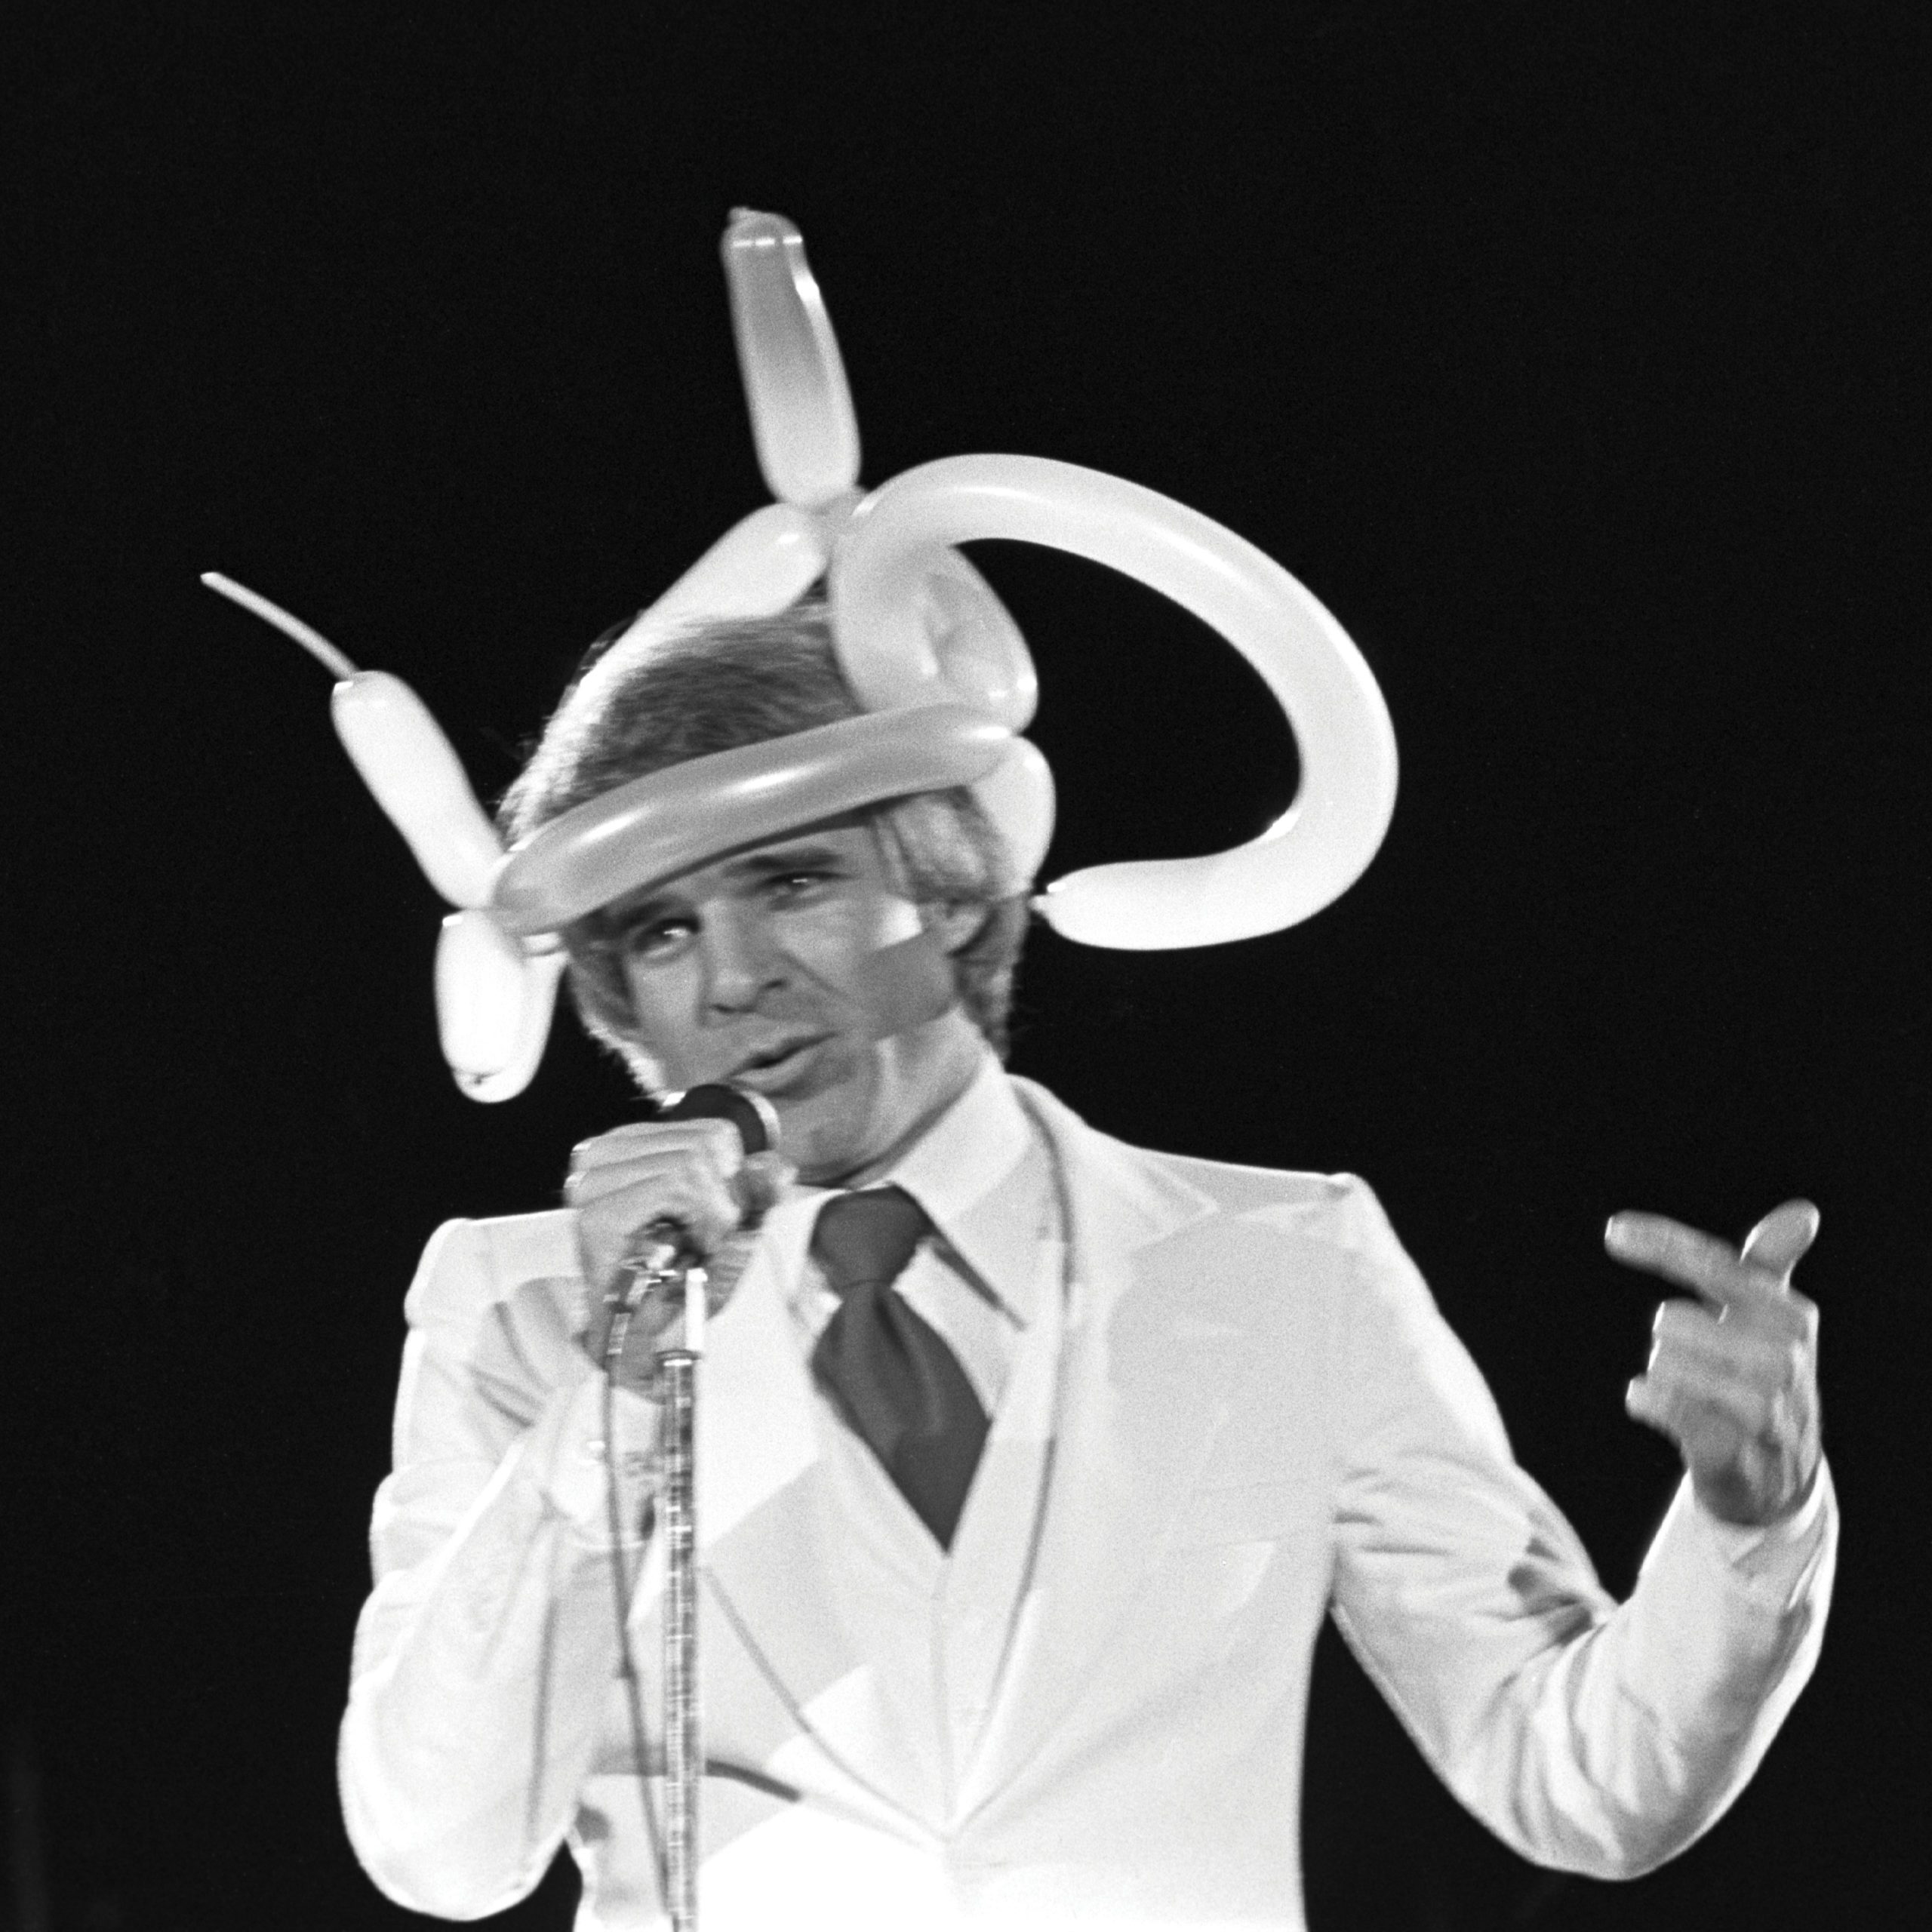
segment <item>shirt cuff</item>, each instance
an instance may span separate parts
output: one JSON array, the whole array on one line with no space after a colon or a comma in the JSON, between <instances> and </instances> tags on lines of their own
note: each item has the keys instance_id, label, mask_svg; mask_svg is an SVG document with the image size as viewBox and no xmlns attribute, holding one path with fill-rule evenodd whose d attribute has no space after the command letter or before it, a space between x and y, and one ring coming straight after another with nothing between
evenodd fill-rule
<instances>
[{"instance_id":1,"label":"shirt cuff","mask_svg":"<svg viewBox=\"0 0 1932 1932\"><path fill-rule=\"evenodd\" d=\"M1807 1497L1795 1512L1774 1523L1763 1526L1734 1524L1715 1518L1692 1498L1692 1506L1706 1540L1749 1595L1782 1611L1793 1604L1802 1593L1822 1548L1835 1505L1828 1469L1821 1457Z\"/></svg>"}]
</instances>

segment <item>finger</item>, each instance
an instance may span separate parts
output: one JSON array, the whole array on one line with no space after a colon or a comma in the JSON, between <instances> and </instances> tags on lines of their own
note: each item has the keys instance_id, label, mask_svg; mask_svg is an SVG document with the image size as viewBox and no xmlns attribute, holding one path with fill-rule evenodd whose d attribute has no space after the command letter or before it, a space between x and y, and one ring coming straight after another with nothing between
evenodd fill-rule
<instances>
[{"instance_id":1,"label":"finger","mask_svg":"<svg viewBox=\"0 0 1932 1932\"><path fill-rule=\"evenodd\" d=\"M622 1193L647 1195L656 1191L682 1191L694 1186L729 1192L734 1184L734 1176L707 1149L695 1148L583 1169L572 1176L566 1187L571 1204L581 1208Z\"/></svg>"},{"instance_id":2,"label":"finger","mask_svg":"<svg viewBox=\"0 0 1932 1932\"><path fill-rule=\"evenodd\" d=\"M1739 1462L1745 1453L1751 1432L1721 1409L1693 1401L1674 1384L1645 1377L1635 1380L1626 1388L1625 1404L1628 1414L1663 1435L1675 1446L1694 1475L1715 1472Z\"/></svg>"},{"instance_id":3,"label":"finger","mask_svg":"<svg viewBox=\"0 0 1932 1932\"><path fill-rule=\"evenodd\" d=\"M622 1186L646 1187L660 1184L667 1177L697 1171L714 1178L720 1186L728 1186L744 1158L734 1134L727 1126L724 1134L679 1132L678 1138L619 1144L607 1136L582 1144L575 1150L562 1192L567 1204L578 1206ZM693 1123L694 1126L721 1127L725 1123Z\"/></svg>"},{"instance_id":4,"label":"finger","mask_svg":"<svg viewBox=\"0 0 1932 1932\"><path fill-rule=\"evenodd\" d=\"M678 1175L660 1179L645 1187L618 1186L580 1198L575 1207L580 1232L597 1253L629 1251L640 1235L657 1223L673 1223L687 1231L704 1252L739 1224L742 1211L730 1186L712 1175L688 1171Z\"/></svg>"},{"instance_id":5,"label":"finger","mask_svg":"<svg viewBox=\"0 0 1932 1932\"><path fill-rule=\"evenodd\" d=\"M742 1155L742 1143L736 1129L728 1122L711 1119L695 1119L688 1121L636 1123L616 1128L578 1143L571 1150L571 1160L573 1168L613 1164L654 1152L709 1146L727 1158Z\"/></svg>"},{"instance_id":6,"label":"finger","mask_svg":"<svg viewBox=\"0 0 1932 1932\"><path fill-rule=\"evenodd\" d=\"M1720 1320L1697 1303L1674 1300L1662 1305L1654 1319L1651 1366L1664 1357L1681 1355L1694 1358L1767 1386L1789 1385L1801 1371L1805 1351L1803 1336L1799 1331L1770 1331L1731 1319Z\"/></svg>"},{"instance_id":7,"label":"finger","mask_svg":"<svg viewBox=\"0 0 1932 1932\"><path fill-rule=\"evenodd\" d=\"M1742 1311L1736 1306L1714 1312L1702 1302L1675 1298L1660 1304L1653 1316L1653 1336L1679 1335L1694 1343L1707 1343L1714 1350L1734 1353L1740 1361L1785 1357L1809 1351L1816 1337L1816 1308L1805 1297L1794 1293L1774 1300L1762 1300Z\"/></svg>"},{"instance_id":8,"label":"finger","mask_svg":"<svg viewBox=\"0 0 1932 1932\"><path fill-rule=\"evenodd\" d=\"M1672 1398L1665 1385L1654 1383L1647 1376L1632 1379L1625 1391L1625 1406L1628 1414L1677 1441L1679 1437L1678 1419Z\"/></svg>"},{"instance_id":9,"label":"finger","mask_svg":"<svg viewBox=\"0 0 1932 1932\"><path fill-rule=\"evenodd\" d=\"M793 1171L774 1150L748 1155L731 1180L731 1189L748 1227L756 1227L780 1199L793 1177Z\"/></svg>"},{"instance_id":10,"label":"finger","mask_svg":"<svg viewBox=\"0 0 1932 1932\"><path fill-rule=\"evenodd\" d=\"M1741 1258L1749 1263L1770 1270L1788 1285L1793 1269L1815 1241L1822 1221L1820 1210L1809 1201L1800 1198L1784 1202L1759 1221L1746 1237L1740 1251Z\"/></svg>"},{"instance_id":11,"label":"finger","mask_svg":"<svg viewBox=\"0 0 1932 1932\"><path fill-rule=\"evenodd\" d=\"M1669 1307L1694 1318L1701 1315L1709 1327L1694 1327L1684 1318L1658 1325L1644 1374L1672 1374L1688 1364L1697 1364L1706 1372L1770 1393L1791 1393L1810 1374L1810 1352L1795 1335L1759 1335L1733 1321L1715 1321L1688 1302L1671 1302Z\"/></svg>"},{"instance_id":12,"label":"finger","mask_svg":"<svg viewBox=\"0 0 1932 1932\"><path fill-rule=\"evenodd\" d=\"M1637 1393L1651 1411L1639 1419L1663 1418L1654 1425L1665 1427L1688 1449L1772 1435L1777 1428L1784 1397L1781 1390L1767 1389L1715 1365L1686 1356L1673 1356L1660 1361L1626 1389L1626 1407Z\"/></svg>"},{"instance_id":13,"label":"finger","mask_svg":"<svg viewBox=\"0 0 1932 1932\"><path fill-rule=\"evenodd\" d=\"M1741 1481L1747 1491L1756 1488L1774 1453L1756 1441L1751 1433L1722 1411L1693 1402L1673 1386L1641 1377L1628 1386L1625 1406L1632 1417L1663 1434L1678 1450L1701 1498L1734 1491Z\"/></svg>"},{"instance_id":14,"label":"finger","mask_svg":"<svg viewBox=\"0 0 1932 1932\"><path fill-rule=\"evenodd\" d=\"M1605 1226L1604 1245L1614 1259L1668 1280L1725 1308L1760 1303L1786 1293L1786 1285L1777 1272L1741 1258L1738 1253L1719 1238L1663 1216L1627 1211L1613 1216Z\"/></svg>"},{"instance_id":15,"label":"finger","mask_svg":"<svg viewBox=\"0 0 1932 1932\"><path fill-rule=\"evenodd\" d=\"M742 1137L731 1121L712 1116L694 1115L679 1118L657 1118L623 1122L577 1143L579 1149L592 1147L604 1143L643 1142L721 1135L735 1141Z\"/></svg>"},{"instance_id":16,"label":"finger","mask_svg":"<svg viewBox=\"0 0 1932 1932\"><path fill-rule=\"evenodd\" d=\"M672 1157L661 1157L587 1175L572 1196L580 1254L587 1278L602 1287L626 1263L641 1237L657 1223L675 1223L700 1255L707 1255L746 1218L734 1177L721 1171L721 1164L709 1149L694 1147Z\"/></svg>"}]
</instances>

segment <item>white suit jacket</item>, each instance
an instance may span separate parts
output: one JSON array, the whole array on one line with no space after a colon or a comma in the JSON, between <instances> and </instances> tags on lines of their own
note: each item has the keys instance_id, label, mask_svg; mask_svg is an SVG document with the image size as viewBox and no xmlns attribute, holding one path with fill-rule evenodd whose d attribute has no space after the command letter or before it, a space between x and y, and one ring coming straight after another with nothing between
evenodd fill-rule
<instances>
[{"instance_id":1,"label":"white suit jacket","mask_svg":"<svg viewBox=\"0 0 1932 1932\"><path fill-rule=\"evenodd\" d=\"M1359 1180L1232 1168L1132 1149L1091 1131L1038 1088L1019 1084L1063 1175L1072 1238L1066 1297L1015 1374L937 1595L924 1599L825 1449L827 1414L788 1326L773 1269L755 1260L710 1335L699 1437L705 1783L700 1905L706 1932L777 1927L1300 1927L1300 1779L1311 1651L1329 1613L1420 1748L1460 1801L1527 1858L1604 1877L1641 1873L1699 1836L1742 1789L1816 1661L1831 1586L1837 1519L1826 1474L1801 1526L1749 1565L1680 1492L1626 1604L1611 1600L1557 1509L1515 1464L1487 1389ZM573 1335L582 1302L568 1214L449 1224L437 1235L412 1288L393 1472L379 1493L373 1537L377 1585L361 1622L340 1765L349 1835L375 1882L404 1905L457 1918L498 1911L534 1887L567 1835L586 1881L580 1930L660 1925L618 1635L613 1558L583 1442L600 1395ZM629 1639L654 1709L656 1552L633 1588Z\"/></svg>"}]
</instances>

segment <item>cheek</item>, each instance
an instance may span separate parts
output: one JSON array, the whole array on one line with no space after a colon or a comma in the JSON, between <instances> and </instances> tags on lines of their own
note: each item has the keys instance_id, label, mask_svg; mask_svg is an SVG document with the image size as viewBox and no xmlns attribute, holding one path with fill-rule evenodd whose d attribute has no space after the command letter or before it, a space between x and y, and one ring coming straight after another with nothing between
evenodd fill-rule
<instances>
[{"instance_id":1,"label":"cheek","mask_svg":"<svg viewBox=\"0 0 1932 1932\"><path fill-rule=\"evenodd\" d=\"M807 1090L774 1097L780 1121L779 1148L783 1156L808 1183L822 1181L851 1169L875 1138L875 1118L879 1109L880 1084L874 1048L849 1041L821 1065Z\"/></svg>"},{"instance_id":2,"label":"cheek","mask_svg":"<svg viewBox=\"0 0 1932 1932\"><path fill-rule=\"evenodd\" d=\"M804 926L788 935L784 953L802 979L844 1009L861 1012L875 999L876 964L881 955L903 941L917 937L922 930L917 908L907 901L891 898L868 904L841 908L841 916L820 924Z\"/></svg>"},{"instance_id":3,"label":"cheek","mask_svg":"<svg viewBox=\"0 0 1932 1932\"><path fill-rule=\"evenodd\" d=\"M695 1016L694 986L685 984L685 975L660 974L627 975L632 1021L629 1032L642 1053L660 1070L662 1078L653 1084L675 1088L690 1084L693 1078L703 1078L704 1070L696 1063L704 1044Z\"/></svg>"},{"instance_id":4,"label":"cheek","mask_svg":"<svg viewBox=\"0 0 1932 1932\"><path fill-rule=\"evenodd\" d=\"M850 1119L869 1110L878 1084L878 1045L854 1032L835 1035L822 1051L811 1075L789 1097L801 1119L820 1114ZM787 1097L780 1096L777 1101L783 1113Z\"/></svg>"}]
</instances>

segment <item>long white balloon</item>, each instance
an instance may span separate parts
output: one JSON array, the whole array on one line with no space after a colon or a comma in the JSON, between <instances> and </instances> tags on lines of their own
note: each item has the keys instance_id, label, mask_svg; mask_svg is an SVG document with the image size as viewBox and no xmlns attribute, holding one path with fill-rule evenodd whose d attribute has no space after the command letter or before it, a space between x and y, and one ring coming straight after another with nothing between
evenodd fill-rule
<instances>
[{"instance_id":1,"label":"long white balloon","mask_svg":"<svg viewBox=\"0 0 1932 1932\"><path fill-rule=\"evenodd\" d=\"M289 637L342 679L356 675L358 667L335 645L312 626L267 598L220 572L208 571L200 574L202 584L258 617Z\"/></svg>"},{"instance_id":2,"label":"long white balloon","mask_svg":"<svg viewBox=\"0 0 1932 1932\"><path fill-rule=\"evenodd\" d=\"M1015 894L1031 890L1045 857L1054 824L1057 800L1054 783L1048 761L1036 746L1024 737L1015 737L1001 764L985 778L972 782L968 788L1000 832L1014 869L1008 889Z\"/></svg>"},{"instance_id":3,"label":"long white balloon","mask_svg":"<svg viewBox=\"0 0 1932 1932\"><path fill-rule=\"evenodd\" d=\"M483 1103L497 1103L515 1097L527 1088L539 1065L551 1030L559 982L568 962L560 952L531 956L525 971L525 996L517 1049L509 1064L497 1074L455 1075L457 1085L467 1097Z\"/></svg>"},{"instance_id":4,"label":"long white balloon","mask_svg":"<svg viewBox=\"0 0 1932 1932\"><path fill-rule=\"evenodd\" d=\"M861 466L858 430L843 365L829 316L795 226L781 216L737 209L721 244L731 313L761 470L775 498L812 509L825 507L856 485Z\"/></svg>"},{"instance_id":5,"label":"long white balloon","mask_svg":"<svg viewBox=\"0 0 1932 1932\"><path fill-rule=\"evenodd\" d=\"M202 573L202 583L284 632L339 675L331 696L331 715L340 739L379 804L405 838L432 885L453 906L486 905L502 850L493 826L478 802L457 754L427 708L406 683L388 673L359 670L339 649L309 625L270 600L220 572Z\"/></svg>"},{"instance_id":6,"label":"long white balloon","mask_svg":"<svg viewBox=\"0 0 1932 1932\"><path fill-rule=\"evenodd\" d=\"M773 614L787 608L825 571L831 544L820 516L788 503L764 506L743 518L708 549L662 595L634 618L612 651L647 632L658 635L689 623Z\"/></svg>"},{"instance_id":7,"label":"long white balloon","mask_svg":"<svg viewBox=\"0 0 1932 1932\"><path fill-rule=\"evenodd\" d=\"M559 978L567 960L561 950L532 954L482 911L466 909L446 916L438 937L435 978L438 1027L444 1054L460 1088L471 1098L488 1103L507 1100L523 1091L533 1075L546 1041Z\"/></svg>"},{"instance_id":8,"label":"long white balloon","mask_svg":"<svg viewBox=\"0 0 1932 1932\"><path fill-rule=\"evenodd\" d=\"M541 824L512 850L494 883L491 913L506 932L534 936L563 931L592 912L646 885L673 878L728 853L786 835L799 827L897 797L970 783L990 774L1009 756L1015 741L997 721L958 706L866 714L685 760L617 785Z\"/></svg>"},{"instance_id":9,"label":"long white balloon","mask_svg":"<svg viewBox=\"0 0 1932 1932\"><path fill-rule=\"evenodd\" d=\"M691 622L782 611L829 567L835 632L845 675L869 711L960 702L1017 734L1032 718L1037 690L1024 639L989 586L952 544L999 536L1072 550L1149 583L1221 632L1254 663L1289 716L1302 754L1303 785L1290 811L1249 844L1201 858L1103 865L1054 883L1034 903L1057 930L1084 943L1135 949L1208 944L1273 930L1307 917L1343 891L1370 861L1388 826L1396 785L1394 735L1374 678L1338 624L1310 593L1254 547L1181 505L1117 478L1038 458L955 458L906 473L854 508L860 459L856 421L837 343L797 229L782 217L737 211L722 246L737 346L761 466L777 502L742 519L632 623L625 639ZM445 1051L462 1091L479 1100L502 1100L523 1090L541 1056L565 956L523 944L486 913L503 854L452 747L414 691L388 673L361 672L311 627L230 579L209 572L202 581L277 626L343 675L332 703L338 735L437 891L462 910L445 921L438 949L436 993ZM1042 862L1054 820L1053 780L1037 749L1017 737L1001 764L972 788L1005 835L1023 888Z\"/></svg>"},{"instance_id":10,"label":"long white balloon","mask_svg":"<svg viewBox=\"0 0 1932 1932\"><path fill-rule=\"evenodd\" d=\"M900 641L916 641L909 651L892 660L889 672L878 654L863 647L849 648L841 632L837 638L841 667L856 694L869 709L961 701L995 718L1015 732L1023 731L1037 709L1038 681L1030 653L1015 622L974 565L956 549L939 545L904 559L900 567L904 594L918 620L901 631Z\"/></svg>"},{"instance_id":11,"label":"long white balloon","mask_svg":"<svg viewBox=\"0 0 1932 1932\"><path fill-rule=\"evenodd\" d=\"M503 851L495 831L476 800L454 750L421 700L405 682L387 672L362 671L337 685L331 695L331 715L339 737L374 798L402 835L432 885L453 906L472 907L486 905Z\"/></svg>"},{"instance_id":12,"label":"long white balloon","mask_svg":"<svg viewBox=\"0 0 1932 1932\"><path fill-rule=\"evenodd\" d=\"M1059 932L1081 943L1133 950L1210 945L1275 931L1306 918L1337 898L1365 869L1383 840L1394 807L1398 765L1394 732L1375 679L1346 632L1310 592L1258 549L1187 506L1117 478L1047 459L990 455L946 459L902 474L862 504L832 561L831 597L842 659L868 704L906 703L937 675L917 609L923 560L934 546L995 537L1020 540L1078 553L1149 584L1221 632L1260 672L1290 721L1301 757L1301 786L1288 811L1257 838L1226 852L1188 859L1117 863L1084 869L1050 885L1035 906Z\"/></svg>"}]
</instances>

